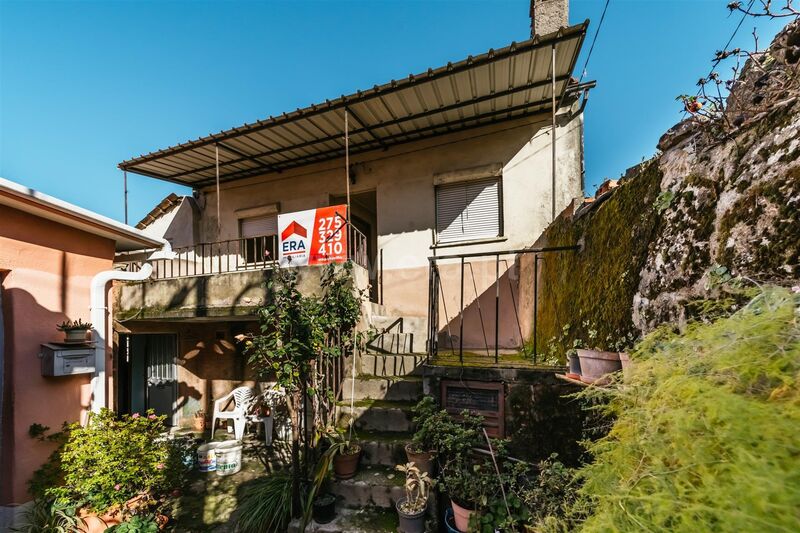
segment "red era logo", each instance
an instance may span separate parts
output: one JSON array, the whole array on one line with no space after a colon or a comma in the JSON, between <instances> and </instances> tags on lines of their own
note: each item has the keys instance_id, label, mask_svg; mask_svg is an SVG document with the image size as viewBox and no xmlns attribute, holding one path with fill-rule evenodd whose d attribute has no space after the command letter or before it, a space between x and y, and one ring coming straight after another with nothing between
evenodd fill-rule
<instances>
[{"instance_id":1,"label":"red era logo","mask_svg":"<svg viewBox=\"0 0 800 533\"><path fill-rule=\"evenodd\" d=\"M307 230L301 225L295 221L293 221L284 230L281 235L281 240L285 240L292 235L295 234L306 239L307 235Z\"/></svg>"}]
</instances>

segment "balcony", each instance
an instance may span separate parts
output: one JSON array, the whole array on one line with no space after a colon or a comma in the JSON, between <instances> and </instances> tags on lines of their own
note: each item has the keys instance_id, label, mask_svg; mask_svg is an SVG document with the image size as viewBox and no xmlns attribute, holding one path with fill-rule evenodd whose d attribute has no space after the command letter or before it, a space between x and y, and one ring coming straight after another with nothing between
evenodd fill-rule
<instances>
[{"instance_id":1,"label":"balcony","mask_svg":"<svg viewBox=\"0 0 800 533\"><path fill-rule=\"evenodd\" d=\"M172 258L149 259L145 254L117 254L114 268L137 272L146 261L153 265L153 273L149 281L114 284L114 314L116 320L168 320L237 318L245 319L254 317L256 309L265 303L267 296L265 284L271 270L277 267L277 238L275 235L198 244L176 249ZM348 257L357 265L355 271L357 285L362 288L367 287L367 239L360 231L350 227ZM297 267L299 288L303 294L318 294L323 266Z\"/></svg>"}]
</instances>

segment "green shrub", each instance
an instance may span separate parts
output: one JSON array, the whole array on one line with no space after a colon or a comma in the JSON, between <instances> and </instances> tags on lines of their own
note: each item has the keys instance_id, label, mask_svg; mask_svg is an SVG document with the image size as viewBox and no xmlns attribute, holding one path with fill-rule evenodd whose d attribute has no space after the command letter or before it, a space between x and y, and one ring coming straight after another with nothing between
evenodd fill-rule
<instances>
[{"instance_id":1,"label":"green shrub","mask_svg":"<svg viewBox=\"0 0 800 533\"><path fill-rule=\"evenodd\" d=\"M708 324L693 324L680 336L663 329L650 335L633 351L634 368L622 386L605 391L589 387L585 395L606 400L606 411L617 419L608 435L588 447L595 460L579 471L584 483L573 512L589 514L582 526L582 531L718 531L800 531L800 311L800 296L780 289L767 289L734 315Z\"/></svg>"},{"instance_id":2,"label":"green shrub","mask_svg":"<svg viewBox=\"0 0 800 533\"><path fill-rule=\"evenodd\" d=\"M155 416L150 410L146 415L135 414L118 417L111 411L104 408L100 413L90 415L89 423L85 427L75 424L69 427L67 440L59 454L60 472L64 484L47 490L46 495L83 505L92 510L102 512L115 505L124 503L134 496L144 493L156 495L178 486L184 478L186 469L182 462L185 449L163 436L167 430L164 424L164 417Z\"/></svg>"},{"instance_id":3,"label":"green shrub","mask_svg":"<svg viewBox=\"0 0 800 533\"><path fill-rule=\"evenodd\" d=\"M74 504L51 498L36 499L24 515L24 523L20 526L12 529L12 531L23 533L72 533L85 525L84 521L77 516L77 510Z\"/></svg>"},{"instance_id":4,"label":"green shrub","mask_svg":"<svg viewBox=\"0 0 800 533\"><path fill-rule=\"evenodd\" d=\"M107 533L157 533L159 530L159 526L156 518L152 515L134 515L128 520L120 524L111 527L107 529Z\"/></svg>"},{"instance_id":5,"label":"green shrub","mask_svg":"<svg viewBox=\"0 0 800 533\"><path fill-rule=\"evenodd\" d=\"M281 533L286 531L292 516L292 476L290 471L281 471L256 480L243 488L240 505L237 510L238 518L238 530L242 533Z\"/></svg>"}]
</instances>

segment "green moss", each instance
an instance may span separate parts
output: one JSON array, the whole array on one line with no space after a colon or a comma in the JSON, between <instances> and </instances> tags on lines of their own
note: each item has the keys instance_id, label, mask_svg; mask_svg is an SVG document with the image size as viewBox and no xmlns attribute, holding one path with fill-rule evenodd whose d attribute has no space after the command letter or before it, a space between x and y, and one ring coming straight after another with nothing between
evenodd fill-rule
<instances>
[{"instance_id":1,"label":"green moss","mask_svg":"<svg viewBox=\"0 0 800 533\"><path fill-rule=\"evenodd\" d=\"M719 262L752 275L776 279L785 278L787 274L798 276L797 266L800 261L800 219L797 215L798 206L795 199L800 197L800 167L795 167L781 179L773 180L750 187L725 214L720 221L718 258ZM739 225L745 226L751 235L752 240L763 239L759 246L750 246L751 252L744 257L737 255L735 247L727 247L727 242L734 228ZM757 228L757 224L764 218L767 209L776 209L777 213L767 235ZM785 266L790 266L795 272L787 272Z\"/></svg>"},{"instance_id":2,"label":"green moss","mask_svg":"<svg viewBox=\"0 0 800 533\"><path fill-rule=\"evenodd\" d=\"M597 339L619 339L633 330L632 317L633 297L637 290L650 245L655 240L663 219L654 206L659 195L662 176L657 160L652 160L642 166L634 177L624 181L611 197L591 213L576 220L560 217L544 233L548 246L583 244L582 251L543 255L540 268L538 323L538 352L542 352L549 339L563 337L555 348L555 355L563 361L566 350L576 338L587 339L589 326L597 329ZM563 335L564 325L570 325L567 334Z\"/></svg>"}]
</instances>

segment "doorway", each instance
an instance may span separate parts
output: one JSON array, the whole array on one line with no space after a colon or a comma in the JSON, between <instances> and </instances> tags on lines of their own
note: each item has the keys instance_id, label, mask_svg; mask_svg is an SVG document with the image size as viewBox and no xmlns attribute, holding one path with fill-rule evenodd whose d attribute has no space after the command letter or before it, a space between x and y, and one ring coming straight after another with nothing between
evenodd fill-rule
<instances>
[{"instance_id":1,"label":"doorway","mask_svg":"<svg viewBox=\"0 0 800 533\"><path fill-rule=\"evenodd\" d=\"M359 231L365 235L367 243L368 270L370 283L370 300L377 303L379 294L378 287L377 238L377 221L376 190L350 194L351 212L350 216L352 225ZM331 205L347 204L346 196L331 196Z\"/></svg>"},{"instance_id":2,"label":"doorway","mask_svg":"<svg viewBox=\"0 0 800 533\"><path fill-rule=\"evenodd\" d=\"M177 371L176 367L177 345L177 336L173 334L123 334L119 336L118 377L118 400L119 412L128 414L144 413L151 408L157 416L166 415L166 424L171 426L175 425L177 390Z\"/></svg>"}]
</instances>

